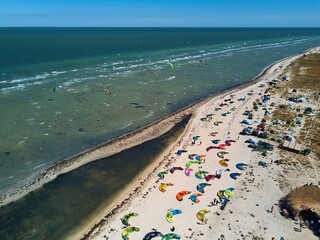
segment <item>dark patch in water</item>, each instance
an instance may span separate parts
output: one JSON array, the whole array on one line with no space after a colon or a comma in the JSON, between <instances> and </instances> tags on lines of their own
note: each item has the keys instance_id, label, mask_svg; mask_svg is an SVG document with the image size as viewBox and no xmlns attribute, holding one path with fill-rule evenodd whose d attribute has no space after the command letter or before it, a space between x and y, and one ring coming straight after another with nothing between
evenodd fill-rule
<instances>
[{"instance_id":1,"label":"dark patch in water","mask_svg":"<svg viewBox=\"0 0 320 240\"><path fill-rule=\"evenodd\" d=\"M10 152L4 152L2 153L6 156L8 156L12 153Z\"/></svg>"},{"instance_id":2,"label":"dark patch in water","mask_svg":"<svg viewBox=\"0 0 320 240\"><path fill-rule=\"evenodd\" d=\"M140 106L135 106L135 108L144 108L144 106L142 106L138 105Z\"/></svg>"},{"instance_id":3,"label":"dark patch in water","mask_svg":"<svg viewBox=\"0 0 320 240\"><path fill-rule=\"evenodd\" d=\"M79 128L78 130L82 132L83 131L85 131L84 128Z\"/></svg>"},{"instance_id":4,"label":"dark patch in water","mask_svg":"<svg viewBox=\"0 0 320 240\"><path fill-rule=\"evenodd\" d=\"M129 104L135 105L139 105L139 103L134 102L132 103Z\"/></svg>"}]
</instances>

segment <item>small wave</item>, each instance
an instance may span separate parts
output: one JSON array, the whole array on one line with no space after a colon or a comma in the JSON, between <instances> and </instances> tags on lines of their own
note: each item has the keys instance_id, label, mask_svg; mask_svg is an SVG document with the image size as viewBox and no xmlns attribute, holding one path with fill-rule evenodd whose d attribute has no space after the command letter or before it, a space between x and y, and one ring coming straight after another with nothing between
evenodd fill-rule
<instances>
[{"instance_id":1,"label":"small wave","mask_svg":"<svg viewBox=\"0 0 320 240\"><path fill-rule=\"evenodd\" d=\"M75 78L61 84L64 85L62 86L68 87L78 83L80 83L87 80L92 80L96 78L97 77L86 77L82 78Z\"/></svg>"},{"instance_id":2,"label":"small wave","mask_svg":"<svg viewBox=\"0 0 320 240\"><path fill-rule=\"evenodd\" d=\"M43 73L45 74L37 75L35 77L31 77L16 79L10 81L10 83L22 83L24 82L37 80L41 79L45 79L49 76L51 75L47 73Z\"/></svg>"},{"instance_id":3,"label":"small wave","mask_svg":"<svg viewBox=\"0 0 320 240\"><path fill-rule=\"evenodd\" d=\"M11 87L0 88L2 89L0 90L4 93L8 93L14 90L21 90L25 88L27 86L24 84L18 84L18 85Z\"/></svg>"},{"instance_id":4,"label":"small wave","mask_svg":"<svg viewBox=\"0 0 320 240\"><path fill-rule=\"evenodd\" d=\"M118 65L124 64L124 61L118 61L120 62L116 62L112 63L113 66Z\"/></svg>"},{"instance_id":5,"label":"small wave","mask_svg":"<svg viewBox=\"0 0 320 240\"><path fill-rule=\"evenodd\" d=\"M67 71L52 71L51 74L52 72L52 76L56 76L67 73Z\"/></svg>"},{"instance_id":6,"label":"small wave","mask_svg":"<svg viewBox=\"0 0 320 240\"><path fill-rule=\"evenodd\" d=\"M133 124L133 122L131 121L127 121L129 122L125 122L125 124L121 127L119 128L122 130L127 128Z\"/></svg>"},{"instance_id":7,"label":"small wave","mask_svg":"<svg viewBox=\"0 0 320 240\"><path fill-rule=\"evenodd\" d=\"M120 67L113 67L113 70L121 70L127 68L124 66Z\"/></svg>"},{"instance_id":8,"label":"small wave","mask_svg":"<svg viewBox=\"0 0 320 240\"><path fill-rule=\"evenodd\" d=\"M162 82L171 81L177 77L175 76L171 76L165 79L157 80L153 80L150 82Z\"/></svg>"},{"instance_id":9,"label":"small wave","mask_svg":"<svg viewBox=\"0 0 320 240\"><path fill-rule=\"evenodd\" d=\"M45 164L41 164L34 167L33 169L37 169L41 167L46 165L48 163L43 163Z\"/></svg>"}]
</instances>

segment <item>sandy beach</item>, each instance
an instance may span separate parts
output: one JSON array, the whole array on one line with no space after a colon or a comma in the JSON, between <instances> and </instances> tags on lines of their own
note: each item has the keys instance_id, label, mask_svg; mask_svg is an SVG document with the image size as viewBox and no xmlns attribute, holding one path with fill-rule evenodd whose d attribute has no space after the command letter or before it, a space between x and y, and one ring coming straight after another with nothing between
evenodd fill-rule
<instances>
[{"instance_id":1,"label":"sandy beach","mask_svg":"<svg viewBox=\"0 0 320 240\"><path fill-rule=\"evenodd\" d=\"M193 115L191 121L178 141L172 144L158 159L155 165L149 169L115 200L113 206L108 206L104 213L105 217L97 216L95 227L86 235L84 239L122 239L124 229L130 229L127 239L142 239L153 229L169 237L180 237L180 239L282 239L318 239L311 231L304 229L300 232L295 230L298 226L291 220L283 217L279 205L279 200L294 188L309 183L319 185L319 164L315 162L316 158L312 153L309 157L311 168L303 168L303 172L297 177L300 169L290 166L275 163L288 153L278 148L278 144L269 140L262 141L273 144L273 150L269 152L253 151L248 146L247 140L251 138L262 140L256 137L238 134L246 127L256 127L260 124L262 119L266 119L265 125L271 125L274 119L273 112L279 105L288 103L269 83L273 80L281 82L285 74L290 80L290 72L287 67L304 54L296 56L290 57L274 64L254 83L239 90L232 90L195 106L191 111ZM261 102L268 91L270 99L257 107L248 125L242 122L249 117L242 114L246 111L252 111L255 102ZM319 109L318 101L308 101L304 103L299 103L303 108L308 107ZM127 226L119 219L130 213L137 213L137 216L130 217ZM71 238L81 238L85 232L89 230L88 227ZM316 48L305 53L319 53L320 49ZM266 111L270 112L271 116L265 117ZM300 158L296 153L292 158ZM167 215L170 210L173 215ZM178 200L178 195L183 198ZM216 200L221 200L216 205ZM292 134L298 135L298 131Z\"/></svg>"}]
</instances>

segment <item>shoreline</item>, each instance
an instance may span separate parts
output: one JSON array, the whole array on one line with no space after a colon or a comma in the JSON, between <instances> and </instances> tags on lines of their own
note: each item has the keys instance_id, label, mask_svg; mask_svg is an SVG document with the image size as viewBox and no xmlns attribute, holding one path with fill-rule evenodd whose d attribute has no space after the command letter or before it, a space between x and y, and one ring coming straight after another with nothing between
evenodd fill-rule
<instances>
[{"instance_id":1,"label":"shoreline","mask_svg":"<svg viewBox=\"0 0 320 240\"><path fill-rule=\"evenodd\" d=\"M171 162L169 158L172 154L174 150L174 146L180 146L189 129L194 123L195 119L197 118L193 115L184 132L180 137L180 140L174 144L163 153L161 157L157 157L154 162L152 171L147 172L147 177L142 181L133 181L121 194L121 196L116 197L114 202L107 207L105 213L108 213L102 218L100 217L103 213L96 217L96 220L89 231L85 235L81 234L86 231L84 229L71 237L69 239L87 239L92 238L99 233L99 229L111 220L112 221L116 215L123 211L123 209L113 208L112 210L112 206L121 205L127 204L127 208L132 205L132 201L140 195L141 195L143 190L148 187L145 185L152 180L156 179L155 172L166 164L174 163L175 161ZM311 48L300 54L294 55L280 60L268 66L258 75L251 80L243 84L227 89L224 91L214 95L208 97L196 103L199 104L200 107L205 105L209 102L214 102L225 97L226 96L238 92L265 80L276 71L282 72L284 69L282 63L287 62L287 66L293 61L307 53L312 51L315 48ZM199 115L200 108L194 111L195 115ZM132 187L136 185L136 188ZM87 226L86 229L90 229ZM144 173L147 171L145 169Z\"/></svg>"},{"instance_id":2,"label":"shoreline","mask_svg":"<svg viewBox=\"0 0 320 240\"><path fill-rule=\"evenodd\" d=\"M194 110L213 99L235 91L239 91L260 81L273 66L292 57L299 56L312 50L314 48L311 48L302 53L282 59L271 64L265 68L256 76L247 82L226 89L221 92L211 95L187 106L171 114L145 126L127 134L114 139L112 139L95 147L83 151L78 154L68 157L47 168L42 174L33 181L28 182L20 187L10 190L0 197L0 206L2 206L17 200L56 178L60 175L71 171L92 161L98 160L102 158L107 157L140 144L149 140L159 137L173 127L174 124L182 120L186 116L192 113Z\"/></svg>"},{"instance_id":3,"label":"shoreline","mask_svg":"<svg viewBox=\"0 0 320 240\"><path fill-rule=\"evenodd\" d=\"M246 83L237 85L226 89L221 92L209 96L187 106L162 118L155 122L153 122L127 134L100 144L92 148L83 151L75 155L70 156L49 167L39 176L34 180L27 183L17 188L11 189L0 197L0 206L2 206L17 200L56 178L60 175L71 171L90 162L113 155L122 151L138 145L149 140L159 137L173 127L174 124L182 120L183 117L192 113L194 109L209 101L215 97L233 90L241 89L241 88L252 84L268 70L268 68L277 63L276 61L275 63L271 64L265 68L256 76Z\"/></svg>"}]
</instances>

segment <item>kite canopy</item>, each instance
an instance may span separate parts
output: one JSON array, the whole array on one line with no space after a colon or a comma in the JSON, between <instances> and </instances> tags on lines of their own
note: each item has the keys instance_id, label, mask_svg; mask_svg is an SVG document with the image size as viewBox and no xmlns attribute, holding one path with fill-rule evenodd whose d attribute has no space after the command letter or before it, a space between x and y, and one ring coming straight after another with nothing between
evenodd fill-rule
<instances>
[{"instance_id":1,"label":"kite canopy","mask_svg":"<svg viewBox=\"0 0 320 240\"><path fill-rule=\"evenodd\" d=\"M162 171L164 172L160 172L156 175L161 179L164 179L165 174L168 174L168 171Z\"/></svg>"},{"instance_id":2,"label":"kite canopy","mask_svg":"<svg viewBox=\"0 0 320 240\"><path fill-rule=\"evenodd\" d=\"M182 201L184 196L185 196L191 193L190 191L183 191L179 192L176 196L176 198L178 201Z\"/></svg>"},{"instance_id":3,"label":"kite canopy","mask_svg":"<svg viewBox=\"0 0 320 240\"><path fill-rule=\"evenodd\" d=\"M240 173L231 173L230 176L230 177L235 180L242 174Z\"/></svg>"},{"instance_id":4,"label":"kite canopy","mask_svg":"<svg viewBox=\"0 0 320 240\"><path fill-rule=\"evenodd\" d=\"M190 160L196 160L201 162L202 164L205 160L205 156L207 155L203 154L190 154L189 157Z\"/></svg>"},{"instance_id":5,"label":"kite canopy","mask_svg":"<svg viewBox=\"0 0 320 240\"><path fill-rule=\"evenodd\" d=\"M144 236L143 240L150 240L156 237L162 237L163 235L163 234L155 229L152 230L152 231L148 233Z\"/></svg>"},{"instance_id":6,"label":"kite canopy","mask_svg":"<svg viewBox=\"0 0 320 240\"><path fill-rule=\"evenodd\" d=\"M166 219L169 223L173 223L175 219L174 220L174 216L182 213L183 212L179 209L172 209L174 210L169 210L166 215Z\"/></svg>"},{"instance_id":7,"label":"kite canopy","mask_svg":"<svg viewBox=\"0 0 320 240\"><path fill-rule=\"evenodd\" d=\"M211 175L206 175L205 177L206 181L212 180L216 178L219 179L221 178L221 175L215 175L209 174Z\"/></svg>"},{"instance_id":8,"label":"kite canopy","mask_svg":"<svg viewBox=\"0 0 320 240\"><path fill-rule=\"evenodd\" d=\"M223 175L221 174L225 171L230 171L230 169L228 168L224 168L216 170L216 175Z\"/></svg>"},{"instance_id":9,"label":"kite canopy","mask_svg":"<svg viewBox=\"0 0 320 240\"><path fill-rule=\"evenodd\" d=\"M138 216L138 213L130 213L125 215L120 219L124 225L129 226L130 226L129 221L130 218L136 216Z\"/></svg>"},{"instance_id":10,"label":"kite canopy","mask_svg":"<svg viewBox=\"0 0 320 240\"><path fill-rule=\"evenodd\" d=\"M181 167L172 167L170 170L171 175L172 174L177 170L181 170L182 172L183 168Z\"/></svg>"},{"instance_id":11,"label":"kite canopy","mask_svg":"<svg viewBox=\"0 0 320 240\"><path fill-rule=\"evenodd\" d=\"M193 139L195 141L199 140L200 136L194 136Z\"/></svg>"},{"instance_id":12,"label":"kite canopy","mask_svg":"<svg viewBox=\"0 0 320 240\"><path fill-rule=\"evenodd\" d=\"M159 187L159 189L161 192L165 192L167 187L169 186L173 186L175 184L171 183L161 183Z\"/></svg>"},{"instance_id":13,"label":"kite canopy","mask_svg":"<svg viewBox=\"0 0 320 240\"><path fill-rule=\"evenodd\" d=\"M228 167L228 163L226 163L230 160L226 159L223 159L219 161L219 164L224 167Z\"/></svg>"},{"instance_id":14,"label":"kite canopy","mask_svg":"<svg viewBox=\"0 0 320 240\"><path fill-rule=\"evenodd\" d=\"M191 201L195 203L199 203L200 201L198 198L198 197L204 195L201 193L197 193L193 194L188 198L192 200Z\"/></svg>"},{"instance_id":15,"label":"kite canopy","mask_svg":"<svg viewBox=\"0 0 320 240\"><path fill-rule=\"evenodd\" d=\"M208 220L205 216L205 214L211 212L208 210L203 210L199 211L196 215L196 216L201 222L206 223L207 223L207 219Z\"/></svg>"},{"instance_id":16,"label":"kite canopy","mask_svg":"<svg viewBox=\"0 0 320 240\"><path fill-rule=\"evenodd\" d=\"M201 162L196 160L191 160L193 161L190 161L186 163L186 167L189 168L191 165L196 164L201 164Z\"/></svg>"},{"instance_id":17,"label":"kite canopy","mask_svg":"<svg viewBox=\"0 0 320 240\"><path fill-rule=\"evenodd\" d=\"M238 163L237 165L236 163L236 168L243 171L246 170L246 169L248 165L244 163Z\"/></svg>"},{"instance_id":18,"label":"kite canopy","mask_svg":"<svg viewBox=\"0 0 320 240\"><path fill-rule=\"evenodd\" d=\"M178 150L176 153L176 154L181 155L183 153L187 152L187 150Z\"/></svg>"},{"instance_id":19,"label":"kite canopy","mask_svg":"<svg viewBox=\"0 0 320 240\"><path fill-rule=\"evenodd\" d=\"M216 140L212 140L213 145L214 144L218 144L220 140L218 139L214 139Z\"/></svg>"},{"instance_id":20,"label":"kite canopy","mask_svg":"<svg viewBox=\"0 0 320 240\"><path fill-rule=\"evenodd\" d=\"M195 173L195 177L199 179L204 179L204 175L208 174L210 172L204 171L199 171Z\"/></svg>"},{"instance_id":21,"label":"kite canopy","mask_svg":"<svg viewBox=\"0 0 320 240\"><path fill-rule=\"evenodd\" d=\"M194 157L198 155L196 154L189 154L188 157L190 160L194 160Z\"/></svg>"},{"instance_id":22,"label":"kite canopy","mask_svg":"<svg viewBox=\"0 0 320 240\"><path fill-rule=\"evenodd\" d=\"M169 223L173 223L174 222L174 218L172 213L170 212L171 211L167 212L165 219L166 217L166 219Z\"/></svg>"},{"instance_id":23,"label":"kite canopy","mask_svg":"<svg viewBox=\"0 0 320 240\"><path fill-rule=\"evenodd\" d=\"M234 189L233 188L229 188L224 191L224 195L226 195L228 197L233 197L235 193L234 194Z\"/></svg>"},{"instance_id":24,"label":"kite canopy","mask_svg":"<svg viewBox=\"0 0 320 240\"><path fill-rule=\"evenodd\" d=\"M199 192L204 193L205 193L204 188L207 186L211 186L211 184L205 183L201 183L196 186L198 187L196 187Z\"/></svg>"},{"instance_id":25,"label":"kite canopy","mask_svg":"<svg viewBox=\"0 0 320 240\"><path fill-rule=\"evenodd\" d=\"M214 122L215 127L216 126L220 126L218 125L224 122L221 121L218 121Z\"/></svg>"},{"instance_id":26,"label":"kite canopy","mask_svg":"<svg viewBox=\"0 0 320 240\"><path fill-rule=\"evenodd\" d=\"M191 168L186 168L185 170L185 174L189 177L192 170L193 172L193 169Z\"/></svg>"},{"instance_id":27,"label":"kite canopy","mask_svg":"<svg viewBox=\"0 0 320 240\"><path fill-rule=\"evenodd\" d=\"M139 228L135 227L128 227L130 228L126 228L122 233L122 238L125 240L129 240L129 235L133 232L139 232L140 230Z\"/></svg>"},{"instance_id":28,"label":"kite canopy","mask_svg":"<svg viewBox=\"0 0 320 240\"><path fill-rule=\"evenodd\" d=\"M210 136L216 137L215 136L219 133L217 132L210 132Z\"/></svg>"},{"instance_id":29,"label":"kite canopy","mask_svg":"<svg viewBox=\"0 0 320 240\"><path fill-rule=\"evenodd\" d=\"M162 238L162 240L168 240L174 239L178 239L182 238L178 235L174 233L169 233L165 234Z\"/></svg>"},{"instance_id":30,"label":"kite canopy","mask_svg":"<svg viewBox=\"0 0 320 240\"><path fill-rule=\"evenodd\" d=\"M217 153L217 156L221 158L224 158L224 155L229 153L225 151L221 151Z\"/></svg>"},{"instance_id":31,"label":"kite canopy","mask_svg":"<svg viewBox=\"0 0 320 240\"><path fill-rule=\"evenodd\" d=\"M53 92L57 94L58 87L54 87L53 90Z\"/></svg>"}]
</instances>

